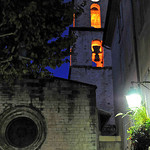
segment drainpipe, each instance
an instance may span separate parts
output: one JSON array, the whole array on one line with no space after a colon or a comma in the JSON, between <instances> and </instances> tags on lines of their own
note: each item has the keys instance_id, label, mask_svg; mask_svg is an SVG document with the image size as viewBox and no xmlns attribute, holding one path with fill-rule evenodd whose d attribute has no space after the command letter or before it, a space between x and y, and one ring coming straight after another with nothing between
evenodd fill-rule
<instances>
[{"instance_id":1,"label":"drainpipe","mask_svg":"<svg viewBox=\"0 0 150 150\"><path fill-rule=\"evenodd\" d=\"M137 41L136 33L135 24L135 19L134 8L134 4L133 0L131 0L132 13L133 23L133 31L134 45L135 59L136 66L137 76L137 82L140 82L140 77L139 64L138 54Z\"/></svg>"}]
</instances>

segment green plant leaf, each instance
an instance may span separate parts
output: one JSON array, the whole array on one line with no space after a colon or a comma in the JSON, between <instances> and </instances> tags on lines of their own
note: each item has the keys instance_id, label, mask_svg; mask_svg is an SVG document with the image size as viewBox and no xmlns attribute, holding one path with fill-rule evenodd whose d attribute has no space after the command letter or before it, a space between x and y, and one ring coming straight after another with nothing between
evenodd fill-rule
<instances>
[{"instance_id":1,"label":"green plant leaf","mask_svg":"<svg viewBox=\"0 0 150 150\"><path fill-rule=\"evenodd\" d=\"M117 113L115 117L121 116L125 115L122 113L118 113L118 115Z\"/></svg>"}]
</instances>

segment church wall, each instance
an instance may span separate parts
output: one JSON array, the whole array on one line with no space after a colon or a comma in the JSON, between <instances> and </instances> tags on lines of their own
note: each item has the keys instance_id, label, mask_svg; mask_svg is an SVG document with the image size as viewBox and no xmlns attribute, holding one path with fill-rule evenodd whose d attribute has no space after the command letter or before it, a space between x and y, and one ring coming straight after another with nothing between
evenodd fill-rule
<instances>
[{"instance_id":1,"label":"church wall","mask_svg":"<svg viewBox=\"0 0 150 150\"><path fill-rule=\"evenodd\" d=\"M81 81L85 83L92 84L97 86L96 93L96 105L98 109L100 109L104 110L108 112L112 115L110 121L109 119L109 124L115 124L114 119L114 108L113 95L112 78L112 71L111 67L97 68L81 66L72 66L70 72L70 79L72 80Z\"/></svg>"},{"instance_id":2,"label":"church wall","mask_svg":"<svg viewBox=\"0 0 150 150\"><path fill-rule=\"evenodd\" d=\"M72 54L73 52L71 59L71 66L77 65L84 66L92 66L92 53L91 46L92 40L99 39L97 40L101 40L102 39L102 35L101 32L103 31L73 31L77 38L76 42L73 49L72 50ZM104 51L104 65L105 67L112 66L111 51L110 49L104 48L103 47Z\"/></svg>"},{"instance_id":3,"label":"church wall","mask_svg":"<svg viewBox=\"0 0 150 150\"><path fill-rule=\"evenodd\" d=\"M84 7L84 11L81 16L79 16L76 20L75 26L78 27L91 27L90 16L90 6L94 3L90 0L75 0L74 2L75 6L80 4L85 1L86 3L86 5ZM98 2L95 3L100 5L101 15L101 22L102 28L104 28L106 15L107 10L108 0L102 1L101 0Z\"/></svg>"},{"instance_id":4,"label":"church wall","mask_svg":"<svg viewBox=\"0 0 150 150\"><path fill-rule=\"evenodd\" d=\"M103 37L104 27L108 1L107 0L103 1L96 2L92 2L92 0L88 1L86 0L86 4L84 8L84 12L75 20L75 27L71 28L72 33L76 35L77 39L73 48L72 49L71 62L69 79L77 81L95 85L97 86L96 95L96 105L98 109L105 113L105 118L107 118L106 121L102 120L103 124L106 124L99 129L102 131L101 135L115 135L115 131L114 133L115 128L114 109L113 94L112 75L112 71L111 67L112 65L111 54L111 50L106 48L102 46L103 44L103 40L102 42ZM95 23L99 21L96 18L92 17L93 22L91 24L91 12L90 7L93 3L95 6L94 10L95 9L99 10L99 7L96 8L97 4L100 6L101 18L101 27L99 23ZM96 58L98 55L93 56L96 54L96 49L92 51L92 41L96 40L100 41L101 45L101 49L102 51L98 53L100 54L98 59ZM75 6L78 4L82 3L84 1L74 0ZM104 131L101 130L109 130L107 133ZM99 14L98 12L97 15Z\"/></svg>"},{"instance_id":5,"label":"church wall","mask_svg":"<svg viewBox=\"0 0 150 150\"><path fill-rule=\"evenodd\" d=\"M77 39L75 45L75 46L72 51L73 52L71 62L72 67L74 65L76 65L91 66L92 64L92 53L91 46L92 40L98 39L101 40L102 38L102 34L100 32L90 31L76 31L74 32L77 37Z\"/></svg>"},{"instance_id":6,"label":"church wall","mask_svg":"<svg viewBox=\"0 0 150 150\"><path fill-rule=\"evenodd\" d=\"M112 75L112 69L111 50L107 47L103 47L103 40L102 42L103 37L104 27L107 9L108 0L94 2L91 0L85 0L86 3L84 8L84 12L78 18L74 20L75 25L70 29L71 33L75 34L77 38L75 44L71 49L72 54L71 55L70 71L69 75L69 79L77 81L95 85L97 86L96 93L96 106L98 109L98 113L100 124L99 129L101 132L99 135L113 136L116 135L115 119L114 114L113 90ZM84 0L74 0L75 6L82 3Z\"/></svg>"},{"instance_id":7,"label":"church wall","mask_svg":"<svg viewBox=\"0 0 150 150\"><path fill-rule=\"evenodd\" d=\"M112 54L111 56L112 53L110 49L104 48L104 67L107 67L112 66Z\"/></svg>"},{"instance_id":8,"label":"church wall","mask_svg":"<svg viewBox=\"0 0 150 150\"><path fill-rule=\"evenodd\" d=\"M71 81L63 80L57 78L49 80L39 80L27 79L17 83L11 89L6 86L0 86L0 133L2 133L0 136L0 150L15 150L19 149L9 145L5 137L5 131L3 131L11 120L12 118L16 118L18 116L25 117L27 116L38 124L39 132L41 132L39 136L43 140L36 139L40 141L40 145L38 145L38 142L33 145L32 144L23 149L26 150L34 150L38 148L40 150L81 150L97 150L98 147L97 124L98 126L96 105L95 96L95 86L80 83Z\"/></svg>"}]
</instances>

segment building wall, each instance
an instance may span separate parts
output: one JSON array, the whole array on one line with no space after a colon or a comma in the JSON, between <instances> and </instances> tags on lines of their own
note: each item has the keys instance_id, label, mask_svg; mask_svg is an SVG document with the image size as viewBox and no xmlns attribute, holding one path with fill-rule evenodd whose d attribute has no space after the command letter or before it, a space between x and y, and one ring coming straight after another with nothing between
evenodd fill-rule
<instances>
[{"instance_id":1,"label":"building wall","mask_svg":"<svg viewBox=\"0 0 150 150\"><path fill-rule=\"evenodd\" d=\"M108 124L105 123L105 126L110 125L107 129L107 130L111 128L112 126L113 130L115 126L114 111L113 93L112 76L112 68L111 70L112 63L111 56L111 52L108 48L103 48L104 50L104 67L97 67L93 65L92 58L92 53L91 46L92 40L98 40L102 41L106 14L108 1L107 0L103 1L96 2L88 1L86 0L86 4L84 8L84 12L75 20L75 24L76 24L74 29L72 29L73 33L76 35L77 39L75 44L73 48L72 47L71 63L69 79L86 83L95 85L97 86L96 95L96 105L98 109L102 110L111 115L111 117L108 122ZM100 4L101 14L102 28L97 28L91 27L90 8L92 4ZM82 3L83 1L74 0L75 6L78 4ZM111 132L107 132L108 136L116 133L109 131Z\"/></svg>"},{"instance_id":2,"label":"building wall","mask_svg":"<svg viewBox=\"0 0 150 150\"><path fill-rule=\"evenodd\" d=\"M39 80L27 79L16 84L12 88L2 85L0 87L0 150L15 150L19 149L10 145L5 135L7 133L6 128L10 121L18 117L27 117L31 119L37 124L39 136L35 143L23 148L25 150L33 150L37 149L44 150L80 150L78 149L87 150L98 150L98 126L96 105L95 96L95 86L75 82L56 78L51 80ZM16 138L19 138L18 130Z\"/></svg>"},{"instance_id":3,"label":"building wall","mask_svg":"<svg viewBox=\"0 0 150 150\"><path fill-rule=\"evenodd\" d=\"M113 80L114 89L115 105L115 113L123 112L127 112L128 108L125 98L125 95L131 86L131 81L138 81L137 76L138 72L135 57L135 50L138 54L138 65L140 81L149 80L149 69L150 63L149 59L150 51L149 45L150 35L150 20L148 16L150 13L150 4L148 0L141 1L139 0L135 1L129 0L121 0L120 5L120 10L117 19L112 45L112 58ZM118 134L122 136L123 140L123 149L128 149L130 146L129 141L126 140L128 136L126 132L130 124L128 118L121 119L116 117L117 123ZM146 101L148 112L150 104L148 98L150 96L148 90L142 86L141 87L143 95L143 101Z\"/></svg>"},{"instance_id":4,"label":"building wall","mask_svg":"<svg viewBox=\"0 0 150 150\"><path fill-rule=\"evenodd\" d=\"M139 61L140 79L142 81L150 81L150 58L149 60L150 52L150 20L149 16L150 12L150 2L147 0L143 1L139 1L140 9L141 23L139 28L137 28L136 32L137 36L138 56ZM143 98L146 103L147 109L147 110L150 116L150 103L149 96L150 98L149 90L146 88L142 86ZM150 85L148 84L144 84L148 87L150 87ZM137 22L137 19L139 22L138 18L135 18ZM136 12L134 13L137 13L137 10L135 9Z\"/></svg>"},{"instance_id":5,"label":"building wall","mask_svg":"<svg viewBox=\"0 0 150 150\"><path fill-rule=\"evenodd\" d=\"M110 113L112 117L111 118L109 121L109 124L113 125L115 124L114 119L114 108L113 95L112 78L112 71L111 67L101 68L81 66L72 66L71 69L70 79L73 80L77 81L81 81L85 83L92 84L97 86L96 93L96 104L97 108L105 111Z\"/></svg>"},{"instance_id":6,"label":"building wall","mask_svg":"<svg viewBox=\"0 0 150 150\"><path fill-rule=\"evenodd\" d=\"M85 2L86 6L85 4L84 11L81 16L79 16L76 20L75 26L78 27L91 27L90 12L90 6L94 3L90 0L74 0L74 2L75 6L76 6L84 2ZM101 0L98 2L95 3L100 5L101 13L101 23L103 29L104 27L106 15L107 10L108 0L101 1Z\"/></svg>"},{"instance_id":7,"label":"building wall","mask_svg":"<svg viewBox=\"0 0 150 150\"><path fill-rule=\"evenodd\" d=\"M132 8L131 1L129 0L122 0L120 4L120 13L118 16L117 20L116 25L113 42L112 45L112 58L113 78L114 91L115 101L115 114L119 113L120 112L126 112L128 108L127 107L125 96L131 85L131 81L136 81L137 79L137 74L135 60L135 54L134 49L135 47L134 42L133 23L132 12ZM126 132L127 131L130 124L126 123L129 122L128 118L120 119L122 118L116 118L117 122L117 126L118 132L122 137L123 141L122 145L125 150L128 146L127 136L128 136Z\"/></svg>"},{"instance_id":8,"label":"building wall","mask_svg":"<svg viewBox=\"0 0 150 150\"><path fill-rule=\"evenodd\" d=\"M121 137L119 136L101 136L99 137L100 145L100 150L112 150L113 149L118 150L122 150L121 147Z\"/></svg>"},{"instance_id":9,"label":"building wall","mask_svg":"<svg viewBox=\"0 0 150 150\"><path fill-rule=\"evenodd\" d=\"M77 39L73 49L72 49L71 66L76 66L74 65L83 66L92 66L92 51L91 46L92 40L98 40L96 39L101 40L102 38L102 31L94 30L96 31L81 31L75 30L77 31L74 31L75 36L76 34ZM111 55L111 51L109 49L105 48L104 49L104 66L111 66L112 64Z\"/></svg>"}]
</instances>

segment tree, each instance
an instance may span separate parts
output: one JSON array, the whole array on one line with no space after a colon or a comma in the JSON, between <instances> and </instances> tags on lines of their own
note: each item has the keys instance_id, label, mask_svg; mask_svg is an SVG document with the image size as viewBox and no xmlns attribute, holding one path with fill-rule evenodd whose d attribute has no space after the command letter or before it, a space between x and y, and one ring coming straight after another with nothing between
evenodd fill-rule
<instances>
[{"instance_id":1,"label":"tree","mask_svg":"<svg viewBox=\"0 0 150 150\"><path fill-rule=\"evenodd\" d=\"M0 0L0 69L1 79L8 81L13 79L20 78L27 74L33 75L35 77L40 76L44 77L50 74L45 68L47 66L54 68L61 65L64 61L63 59L69 54L69 50L63 50L66 49L75 42L75 38L74 38L69 35L65 37L60 36L65 31L66 27L72 24L72 17L75 12L79 14L82 10L83 5L79 5L77 9L73 9L73 5L71 2L65 3L61 0ZM51 40L55 38L52 42Z\"/></svg>"}]
</instances>

